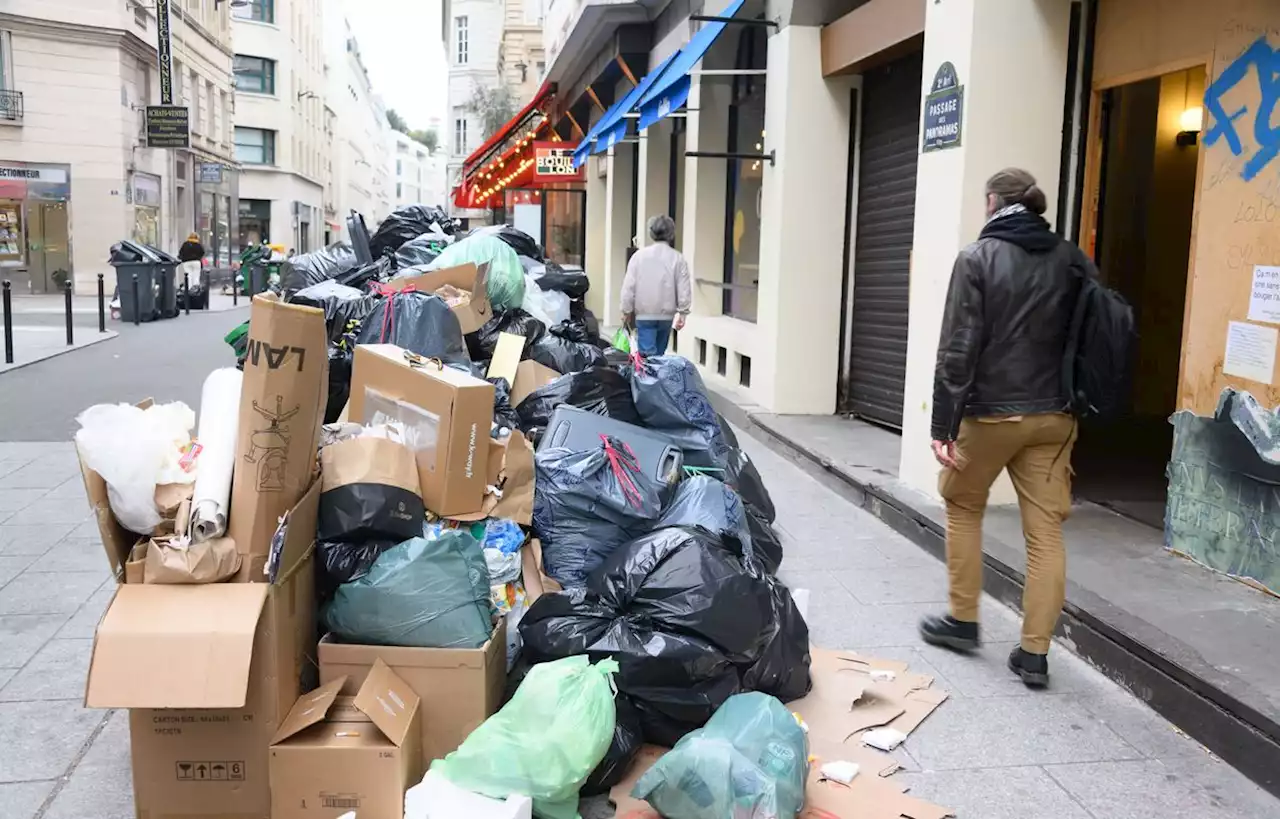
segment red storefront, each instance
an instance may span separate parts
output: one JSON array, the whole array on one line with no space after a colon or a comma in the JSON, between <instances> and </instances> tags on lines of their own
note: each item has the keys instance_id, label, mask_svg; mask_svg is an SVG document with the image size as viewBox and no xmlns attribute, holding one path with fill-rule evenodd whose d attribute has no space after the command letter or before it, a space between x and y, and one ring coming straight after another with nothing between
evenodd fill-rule
<instances>
[{"instance_id":1,"label":"red storefront","mask_svg":"<svg viewBox=\"0 0 1280 819\"><path fill-rule=\"evenodd\" d=\"M453 190L453 203L461 209L487 209L493 213L493 222L509 224L527 233L546 248L547 256L558 263L581 266L585 265L586 197L582 172L572 167L572 155L578 144L564 141L555 133L545 112L554 100L554 90L548 85L543 87L531 102L468 157L464 164L461 183Z\"/></svg>"}]
</instances>

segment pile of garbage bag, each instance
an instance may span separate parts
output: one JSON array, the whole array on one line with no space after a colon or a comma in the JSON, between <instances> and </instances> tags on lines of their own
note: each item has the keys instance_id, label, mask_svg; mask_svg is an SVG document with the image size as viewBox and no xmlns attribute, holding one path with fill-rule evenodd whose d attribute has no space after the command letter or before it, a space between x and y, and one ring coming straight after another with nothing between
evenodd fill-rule
<instances>
[{"instance_id":1,"label":"pile of garbage bag","mask_svg":"<svg viewBox=\"0 0 1280 819\"><path fill-rule=\"evenodd\" d=\"M442 208L417 204L397 208L383 220L369 240L369 247L374 259L396 254L403 246L425 235L441 237L441 241L452 241L455 233L454 224Z\"/></svg>"},{"instance_id":2,"label":"pile of garbage bag","mask_svg":"<svg viewBox=\"0 0 1280 819\"><path fill-rule=\"evenodd\" d=\"M705 723L730 696L746 691L761 691L787 701L804 696L810 688L808 628L785 586L756 566L735 540L697 528L667 527L642 536L616 550L588 578L584 586L542 596L530 608L519 627L525 651L532 661L549 660L584 654L596 659L610 657L619 661L618 689L635 704L645 741L668 746Z\"/></svg>"}]
</instances>

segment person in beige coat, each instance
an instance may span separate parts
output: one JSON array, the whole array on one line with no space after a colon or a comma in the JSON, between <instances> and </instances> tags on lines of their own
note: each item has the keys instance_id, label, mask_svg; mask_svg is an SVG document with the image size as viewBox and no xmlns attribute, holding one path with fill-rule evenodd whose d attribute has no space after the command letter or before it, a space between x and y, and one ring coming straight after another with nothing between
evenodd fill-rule
<instances>
[{"instance_id":1,"label":"person in beige coat","mask_svg":"<svg viewBox=\"0 0 1280 819\"><path fill-rule=\"evenodd\" d=\"M640 354L648 356L665 354L672 329L682 330L691 307L691 276L687 262L681 253L674 249L675 223L668 215L658 215L649 219L647 227L652 243L636 252L629 261L623 284L621 305L624 328L635 331Z\"/></svg>"}]
</instances>

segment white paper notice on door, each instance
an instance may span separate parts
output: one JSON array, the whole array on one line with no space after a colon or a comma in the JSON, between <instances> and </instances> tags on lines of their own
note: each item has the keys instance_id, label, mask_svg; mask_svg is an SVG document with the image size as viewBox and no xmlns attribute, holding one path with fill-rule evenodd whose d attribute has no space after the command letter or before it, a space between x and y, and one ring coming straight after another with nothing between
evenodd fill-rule
<instances>
[{"instance_id":1,"label":"white paper notice on door","mask_svg":"<svg viewBox=\"0 0 1280 819\"><path fill-rule=\"evenodd\" d=\"M1280 266L1254 265L1248 316L1249 321L1280 324Z\"/></svg>"},{"instance_id":2,"label":"white paper notice on door","mask_svg":"<svg viewBox=\"0 0 1280 819\"><path fill-rule=\"evenodd\" d=\"M1274 328L1233 321L1229 324L1223 368L1224 373L1269 385L1273 383L1277 343L1280 333Z\"/></svg>"}]
</instances>

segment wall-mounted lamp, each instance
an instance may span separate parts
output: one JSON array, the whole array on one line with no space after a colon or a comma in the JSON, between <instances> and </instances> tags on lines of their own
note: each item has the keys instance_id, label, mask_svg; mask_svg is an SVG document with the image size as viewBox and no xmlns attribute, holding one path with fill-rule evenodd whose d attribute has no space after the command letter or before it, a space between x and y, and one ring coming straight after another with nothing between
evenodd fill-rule
<instances>
[{"instance_id":1,"label":"wall-mounted lamp","mask_svg":"<svg viewBox=\"0 0 1280 819\"><path fill-rule=\"evenodd\" d=\"M1180 118L1180 130L1176 137L1176 144L1183 147L1187 147L1196 145L1203 126L1203 110L1200 106L1185 109Z\"/></svg>"},{"instance_id":2,"label":"wall-mounted lamp","mask_svg":"<svg viewBox=\"0 0 1280 819\"><path fill-rule=\"evenodd\" d=\"M521 84L527 82L529 65L522 59L514 65L521 72Z\"/></svg>"},{"instance_id":3,"label":"wall-mounted lamp","mask_svg":"<svg viewBox=\"0 0 1280 819\"><path fill-rule=\"evenodd\" d=\"M249 0L229 0L230 7L235 8L241 8L248 7L250 4ZM227 0L214 0L214 8L216 12L220 5L229 1Z\"/></svg>"},{"instance_id":4,"label":"wall-mounted lamp","mask_svg":"<svg viewBox=\"0 0 1280 819\"><path fill-rule=\"evenodd\" d=\"M318 99L319 95L314 92L310 91L303 91L298 93L297 98L299 102L306 99Z\"/></svg>"}]
</instances>

